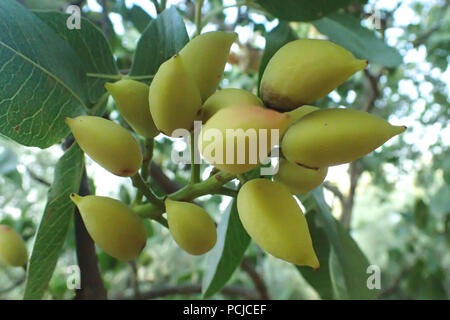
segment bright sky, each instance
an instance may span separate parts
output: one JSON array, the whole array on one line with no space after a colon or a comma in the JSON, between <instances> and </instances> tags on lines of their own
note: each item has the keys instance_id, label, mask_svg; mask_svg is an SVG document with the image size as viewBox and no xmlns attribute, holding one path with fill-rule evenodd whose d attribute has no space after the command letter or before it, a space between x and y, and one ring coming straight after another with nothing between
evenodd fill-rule
<instances>
[{"instance_id":1,"label":"bright sky","mask_svg":"<svg viewBox=\"0 0 450 320\"><path fill-rule=\"evenodd\" d=\"M394 124L408 125L408 131L404 134L408 142L415 142L417 147L423 152L424 161L430 161L432 154L428 147L435 142L440 135L446 145L450 145L450 127L443 128L438 124L425 128L419 124L417 120L424 108L426 103L422 98L418 99L418 92L425 98L431 98L430 94L432 87L431 83L425 81L417 88L411 80L402 80L399 84L399 93L407 94L414 99L417 99L414 105L415 112L407 118L397 119L394 115L388 120ZM402 26L419 22L421 18L408 6L414 1L405 0L397 10L395 14L395 26L387 30L388 43L395 47L398 41L398 37L402 35ZM97 194L102 195L116 195L119 184L125 180L114 176L93 162L89 160L88 173L95 177L95 181L103 181L98 185ZM404 63L416 63L418 68L425 73L430 73L434 76L439 77L450 84L450 72L448 68L444 74L437 69L431 69L430 64L425 61L426 51L423 46L417 49L412 49L407 52L404 58ZM348 164L329 168L327 179L338 184L345 190L348 186L347 172ZM393 10L400 0L372 0L368 3L369 8ZM155 18L156 14L153 4L147 0L125 0L126 6L130 7L135 4L140 6ZM117 33L123 34L124 30L120 15L111 12L110 17ZM240 42L246 42L251 34L250 28L241 26L236 29ZM276 21L269 23L263 15L252 13L251 17L261 23L265 23L268 30L276 26L278 22ZM235 20L238 10L230 7L226 12L226 20L230 22ZM94 0L88 0L88 4L91 10L100 12L102 7ZM184 1L176 0L168 0L166 5L184 5ZM256 42L262 49L265 44L264 37L258 36ZM180 141L174 146L179 150L184 149L184 143ZM194 26L189 22L187 26L189 34L193 34ZM432 5L439 0L423 1L424 5ZM203 31L215 30L215 26L207 25ZM237 2L233 0L226 0L224 4L229 5ZM349 104L355 97L350 94ZM336 92L330 94L331 98L336 97ZM413 165L413 160L411 160L407 167ZM206 1L205 8L207 9L208 1Z\"/></svg>"}]
</instances>

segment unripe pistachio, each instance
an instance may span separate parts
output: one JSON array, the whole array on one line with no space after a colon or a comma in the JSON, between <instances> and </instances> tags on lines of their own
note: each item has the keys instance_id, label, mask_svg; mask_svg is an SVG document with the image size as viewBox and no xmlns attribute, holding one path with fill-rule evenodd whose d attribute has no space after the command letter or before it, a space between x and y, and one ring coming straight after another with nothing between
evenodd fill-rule
<instances>
[{"instance_id":1,"label":"unripe pistachio","mask_svg":"<svg viewBox=\"0 0 450 320\"><path fill-rule=\"evenodd\" d=\"M28 255L26 245L24 241L20 235L16 231L10 227L6 225L0 225L0 262L8 266L19 267L26 266L28 259Z\"/></svg>"},{"instance_id":2,"label":"unripe pistachio","mask_svg":"<svg viewBox=\"0 0 450 320\"><path fill-rule=\"evenodd\" d=\"M244 108L238 107L231 107L220 110L211 117L202 128L199 138L199 149L206 160L221 170L236 174L244 173L256 167L259 163L265 159L275 145L279 144L278 138L282 136L287 127L289 120L288 116L277 111L256 106L248 106Z\"/></svg>"},{"instance_id":3,"label":"unripe pistachio","mask_svg":"<svg viewBox=\"0 0 450 320\"><path fill-rule=\"evenodd\" d=\"M251 106L259 106L263 107L262 101L255 95L245 90L232 88L228 88L226 89L220 90L211 95L205 102L202 107L202 111L203 115L202 118L204 122L205 122L221 109L236 106L242 107Z\"/></svg>"},{"instance_id":4,"label":"unripe pistachio","mask_svg":"<svg viewBox=\"0 0 450 320\"><path fill-rule=\"evenodd\" d=\"M123 261L127 261L135 259L141 252L145 246L147 237L145 226L141 218L135 212L120 201L111 198L91 195L83 197L73 193L69 196L78 208L83 221L90 236L99 247L111 256Z\"/></svg>"},{"instance_id":5,"label":"unripe pistachio","mask_svg":"<svg viewBox=\"0 0 450 320\"><path fill-rule=\"evenodd\" d=\"M214 222L205 210L197 205L188 202L176 201L166 198L165 203L169 229L174 239L181 248L192 255L200 255L206 253L214 247L217 239L216 227Z\"/></svg>"},{"instance_id":6,"label":"unripe pistachio","mask_svg":"<svg viewBox=\"0 0 450 320\"><path fill-rule=\"evenodd\" d=\"M177 129L185 129L190 131L193 127L195 120L200 118L201 98L200 93L193 78L186 70L182 57L178 54L173 57L162 64L158 70L150 86L149 101L151 114L156 126L160 131L169 136L173 136L173 131Z\"/></svg>"},{"instance_id":7,"label":"unripe pistachio","mask_svg":"<svg viewBox=\"0 0 450 320\"><path fill-rule=\"evenodd\" d=\"M70 128L74 137L81 149L91 157L95 161L104 168L116 175L125 177L134 175L139 169L142 163L142 153L139 144L130 132L113 121L94 116L79 116L75 118L66 118L66 122Z\"/></svg>"},{"instance_id":8,"label":"unripe pistachio","mask_svg":"<svg viewBox=\"0 0 450 320\"><path fill-rule=\"evenodd\" d=\"M341 84L348 78L356 72L363 69L367 66L367 61L356 59L351 52L329 41L313 39L302 39L289 42L276 52L269 62L263 74L260 86L261 98L266 105L276 109L291 110L304 104L308 104L326 95Z\"/></svg>"},{"instance_id":9,"label":"unripe pistachio","mask_svg":"<svg viewBox=\"0 0 450 320\"><path fill-rule=\"evenodd\" d=\"M237 206L240 219L245 229L253 240L263 249L274 256L297 265L304 265L309 266L315 269L319 269L319 262L313 248L307 222L299 206L293 196L283 184L263 179L255 179L245 183L241 188L238 194L237 201Z\"/></svg>"},{"instance_id":10,"label":"unripe pistachio","mask_svg":"<svg viewBox=\"0 0 450 320\"><path fill-rule=\"evenodd\" d=\"M281 157L279 165L279 169L277 173L274 177L274 181L278 181L286 186L292 194L299 195L306 193L314 189L320 185L324 180L326 176L327 172L327 167L320 168L316 170L306 168L290 162L282 158Z\"/></svg>"},{"instance_id":11,"label":"unripe pistachio","mask_svg":"<svg viewBox=\"0 0 450 320\"><path fill-rule=\"evenodd\" d=\"M283 137L281 145L283 154L287 160L308 168L321 168L351 162L371 152L393 137L405 131L407 127L401 126L393 126L383 119L365 112L347 109L325 109L310 113L302 118L288 129Z\"/></svg>"},{"instance_id":12,"label":"unripe pistachio","mask_svg":"<svg viewBox=\"0 0 450 320\"><path fill-rule=\"evenodd\" d=\"M148 99L149 93L149 86L144 83L130 79L122 79L113 83L105 83L105 87L110 93L114 99L118 110L123 117L136 133L146 138L152 139L159 134L159 132L154 123L150 112Z\"/></svg>"},{"instance_id":13,"label":"unripe pistachio","mask_svg":"<svg viewBox=\"0 0 450 320\"><path fill-rule=\"evenodd\" d=\"M308 105L304 105L285 113L290 116L290 121L289 125L292 125L306 115L310 113L315 111L320 110L320 108L313 106Z\"/></svg>"},{"instance_id":14,"label":"unripe pistachio","mask_svg":"<svg viewBox=\"0 0 450 320\"><path fill-rule=\"evenodd\" d=\"M192 39L179 53L185 63L186 69L192 76L196 84L200 91L202 101L205 101L217 88L222 78L225 65L229 55L230 47L237 37L237 33L229 33L221 31L214 31L202 34Z\"/></svg>"}]
</instances>

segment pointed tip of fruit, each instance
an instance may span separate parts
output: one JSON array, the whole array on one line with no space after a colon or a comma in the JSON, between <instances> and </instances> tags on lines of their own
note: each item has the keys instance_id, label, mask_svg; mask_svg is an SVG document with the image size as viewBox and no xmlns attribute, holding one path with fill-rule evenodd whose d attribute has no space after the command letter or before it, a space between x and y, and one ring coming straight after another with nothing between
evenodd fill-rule
<instances>
[{"instance_id":1,"label":"pointed tip of fruit","mask_svg":"<svg viewBox=\"0 0 450 320\"><path fill-rule=\"evenodd\" d=\"M368 61L368 60L361 59L357 59L355 62L355 68L357 71L362 70L363 70L367 67L369 62Z\"/></svg>"},{"instance_id":2,"label":"pointed tip of fruit","mask_svg":"<svg viewBox=\"0 0 450 320\"><path fill-rule=\"evenodd\" d=\"M74 120L74 118L66 117L64 120L66 124L70 126L70 125Z\"/></svg>"},{"instance_id":3,"label":"pointed tip of fruit","mask_svg":"<svg viewBox=\"0 0 450 320\"><path fill-rule=\"evenodd\" d=\"M83 197L75 193L71 193L70 195L70 199L77 205L81 200Z\"/></svg>"},{"instance_id":4,"label":"pointed tip of fruit","mask_svg":"<svg viewBox=\"0 0 450 320\"><path fill-rule=\"evenodd\" d=\"M110 90L114 85L114 83L106 82L104 85L105 89L106 88L109 92Z\"/></svg>"},{"instance_id":5,"label":"pointed tip of fruit","mask_svg":"<svg viewBox=\"0 0 450 320\"><path fill-rule=\"evenodd\" d=\"M406 131L407 129L407 127L405 126L392 126L393 130L393 136L400 134Z\"/></svg>"}]
</instances>

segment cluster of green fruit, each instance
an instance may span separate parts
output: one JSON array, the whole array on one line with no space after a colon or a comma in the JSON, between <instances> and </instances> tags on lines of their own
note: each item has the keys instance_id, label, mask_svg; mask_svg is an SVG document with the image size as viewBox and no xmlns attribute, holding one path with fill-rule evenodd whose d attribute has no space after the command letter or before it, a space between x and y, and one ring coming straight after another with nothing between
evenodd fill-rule
<instances>
[{"instance_id":1,"label":"cluster of green fruit","mask_svg":"<svg viewBox=\"0 0 450 320\"><path fill-rule=\"evenodd\" d=\"M120 113L136 133L150 140L161 132L171 137L176 129L192 131L194 120L202 120L204 124L198 139L200 150L206 161L225 172L236 175L242 174L255 168L261 163L250 161L252 151L266 159L275 145L280 145L282 154L278 172L272 180L258 178L244 183L238 192L237 205L239 216L246 231L259 246L276 257L297 264L319 268L319 262L314 251L306 220L301 209L293 196L311 191L324 181L328 167L350 162L372 151L394 136L404 131L404 127L393 126L384 120L365 112L346 109L320 109L308 104L326 95L357 71L366 68L367 61L357 59L344 48L324 40L296 40L285 45L271 58L264 72L260 87L261 99L249 92L239 89L226 89L217 91L232 44L237 34L217 31L196 36L178 53L160 66L150 86L127 78L106 85ZM71 198L78 208L89 233L98 246L111 255L124 261L136 258L145 246L146 236L143 221L133 210L117 200L98 196L80 196L72 193ZM115 175L126 177L137 175L144 161L140 147L131 132L112 121L95 116L80 116L66 120L79 147L95 161ZM169 229L177 244L190 254L203 254L215 246L217 236L215 223L204 209L195 204L165 197L164 203ZM256 130L258 141L266 132L264 149L258 142L255 149L249 142L248 129ZM237 161L239 140L245 141L244 161ZM222 139L208 139L207 131L213 129L221 134ZM275 129L282 143L270 137ZM224 159L228 151L233 151L234 159ZM225 132L233 128L236 133L230 137ZM217 160L217 150L224 156Z\"/></svg>"}]
</instances>

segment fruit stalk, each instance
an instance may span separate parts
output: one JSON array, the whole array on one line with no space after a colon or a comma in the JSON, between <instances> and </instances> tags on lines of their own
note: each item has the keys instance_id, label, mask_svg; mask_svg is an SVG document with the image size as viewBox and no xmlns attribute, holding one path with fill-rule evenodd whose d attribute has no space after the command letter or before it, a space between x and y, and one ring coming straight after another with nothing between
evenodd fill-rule
<instances>
[{"instance_id":1,"label":"fruit stalk","mask_svg":"<svg viewBox=\"0 0 450 320\"><path fill-rule=\"evenodd\" d=\"M215 194L234 195L235 191L223 187L223 185L237 177L233 174L224 172L219 172L200 183L190 184L179 190L166 196L173 200L189 201L206 194ZM164 212L164 207L160 207L153 203L147 203L142 205L138 205L132 208L137 214L143 218L149 218L158 221Z\"/></svg>"},{"instance_id":2,"label":"fruit stalk","mask_svg":"<svg viewBox=\"0 0 450 320\"><path fill-rule=\"evenodd\" d=\"M195 35L200 35L202 27L202 8L204 0L196 0L195 3L195 17L196 31Z\"/></svg>"},{"instance_id":3,"label":"fruit stalk","mask_svg":"<svg viewBox=\"0 0 450 320\"><path fill-rule=\"evenodd\" d=\"M190 183L193 184L198 183L201 181L200 174L200 164L195 162L195 155L197 151L196 148L196 144L194 143L195 139L195 131L192 131L190 137L190 146L191 166L191 172Z\"/></svg>"},{"instance_id":4,"label":"fruit stalk","mask_svg":"<svg viewBox=\"0 0 450 320\"><path fill-rule=\"evenodd\" d=\"M154 139L146 139L145 144L145 148L141 170L141 175L144 182L147 181L149 174L149 169L150 163L153 157ZM139 189L138 188L137 193L134 202L134 204L140 204L142 200L143 192Z\"/></svg>"},{"instance_id":5,"label":"fruit stalk","mask_svg":"<svg viewBox=\"0 0 450 320\"><path fill-rule=\"evenodd\" d=\"M156 206L162 208L164 208L164 203L159 199L156 196L149 187L144 181L139 173L138 173L131 177L131 179L134 187L138 188L144 195L148 200Z\"/></svg>"}]
</instances>

